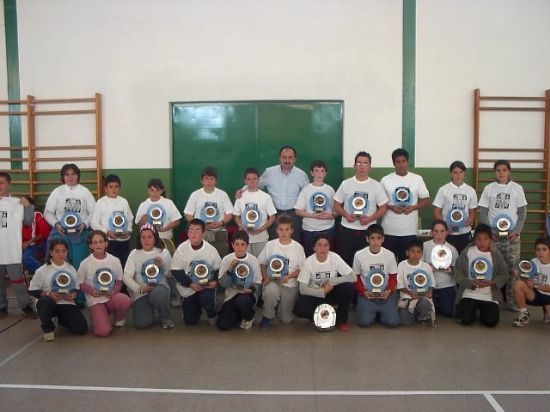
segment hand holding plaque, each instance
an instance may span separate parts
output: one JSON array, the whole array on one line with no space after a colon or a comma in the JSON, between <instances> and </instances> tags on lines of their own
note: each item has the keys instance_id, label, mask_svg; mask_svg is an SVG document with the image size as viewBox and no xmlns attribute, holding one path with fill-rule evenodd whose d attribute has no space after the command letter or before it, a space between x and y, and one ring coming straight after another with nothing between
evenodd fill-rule
<instances>
[{"instance_id":1,"label":"hand holding plaque","mask_svg":"<svg viewBox=\"0 0 550 412\"><path fill-rule=\"evenodd\" d=\"M162 266L158 262L156 259L147 259L142 265L142 277L146 285L151 286L155 286L160 285L162 281L164 276L164 270Z\"/></svg>"},{"instance_id":2,"label":"hand holding plaque","mask_svg":"<svg viewBox=\"0 0 550 412\"><path fill-rule=\"evenodd\" d=\"M408 289L420 296L426 295L430 291L428 290L432 287L431 283L431 279L428 273L422 269L418 269L407 275L408 281Z\"/></svg>"},{"instance_id":3,"label":"hand holding plaque","mask_svg":"<svg viewBox=\"0 0 550 412\"><path fill-rule=\"evenodd\" d=\"M412 205L412 196L410 188L401 186L395 189L393 195L393 202L395 206L402 208L408 207Z\"/></svg>"},{"instance_id":4,"label":"hand holding plaque","mask_svg":"<svg viewBox=\"0 0 550 412\"><path fill-rule=\"evenodd\" d=\"M522 279L529 280L535 279L537 276L537 266L534 260L528 261L530 260L522 260L523 261L520 261L518 267L519 265L520 276Z\"/></svg>"},{"instance_id":5,"label":"hand holding plaque","mask_svg":"<svg viewBox=\"0 0 550 412\"><path fill-rule=\"evenodd\" d=\"M165 226L167 221L167 216L166 212L163 207L159 204L153 204L149 206L147 213L147 219L148 223L154 226L157 230L160 228Z\"/></svg>"},{"instance_id":6,"label":"hand holding plaque","mask_svg":"<svg viewBox=\"0 0 550 412\"><path fill-rule=\"evenodd\" d=\"M96 290L97 294L106 296L111 294L114 288L115 284L115 279L110 269L108 268L102 268L97 270L94 276L94 289Z\"/></svg>"},{"instance_id":7,"label":"hand holding plaque","mask_svg":"<svg viewBox=\"0 0 550 412\"><path fill-rule=\"evenodd\" d=\"M273 255L268 259L267 271L269 278L273 280L279 281L288 275L289 269L289 262L287 258L281 255Z\"/></svg>"},{"instance_id":8,"label":"hand holding plaque","mask_svg":"<svg viewBox=\"0 0 550 412\"><path fill-rule=\"evenodd\" d=\"M493 276L493 267L490 261L483 257L478 257L473 259L470 265L470 278L475 280L482 281L488 281L492 280Z\"/></svg>"},{"instance_id":9,"label":"hand holding plaque","mask_svg":"<svg viewBox=\"0 0 550 412\"><path fill-rule=\"evenodd\" d=\"M200 214L200 219L204 221L206 223L210 223L218 221L220 218L220 212L216 202L206 202L205 203L201 209Z\"/></svg>"},{"instance_id":10,"label":"hand holding plaque","mask_svg":"<svg viewBox=\"0 0 550 412\"><path fill-rule=\"evenodd\" d=\"M496 230L499 237L502 238L508 237L513 230L515 225L512 219L509 215L505 214L500 214L495 216L493 220L492 225L493 229Z\"/></svg>"},{"instance_id":11,"label":"hand holding plaque","mask_svg":"<svg viewBox=\"0 0 550 412\"><path fill-rule=\"evenodd\" d=\"M369 206L368 193L360 192L355 192L349 199L348 204L348 208L353 215L357 218L359 218L367 214Z\"/></svg>"},{"instance_id":12,"label":"hand holding plaque","mask_svg":"<svg viewBox=\"0 0 550 412\"><path fill-rule=\"evenodd\" d=\"M239 261L232 272L232 284L235 289L239 290L250 289L253 283L254 274L252 268L247 262L243 261Z\"/></svg>"},{"instance_id":13,"label":"hand holding plaque","mask_svg":"<svg viewBox=\"0 0 550 412\"><path fill-rule=\"evenodd\" d=\"M247 204L241 216L242 223L248 231L252 231L258 229L260 225L261 221L261 216L257 204Z\"/></svg>"},{"instance_id":14,"label":"hand holding plaque","mask_svg":"<svg viewBox=\"0 0 550 412\"><path fill-rule=\"evenodd\" d=\"M65 233L70 235L75 234L79 231L81 226L82 222L80 215L80 213L72 211L66 211L63 215L59 223Z\"/></svg>"},{"instance_id":15,"label":"hand holding plaque","mask_svg":"<svg viewBox=\"0 0 550 412\"><path fill-rule=\"evenodd\" d=\"M363 275L363 281L366 288L373 296L378 298L382 297L388 286L388 277L385 272L381 269L377 268L372 268L368 273Z\"/></svg>"},{"instance_id":16,"label":"hand holding plaque","mask_svg":"<svg viewBox=\"0 0 550 412\"><path fill-rule=\"evenodd\" d=\"M52 278L51 288L52 292L56 293L65 297L67 297L75 288L75 282L69 272L64 271L60 270L55 272Z\"/></svg>"},{"instance_id":17,"label":"hand holding plaque","mask_svg":"<svg viewBox=\"0 0 550 412\"><path fill-rule=\"evenodd\" d=\"M191 262L190 274L192 279L192 283L196 284L202 287L208 287L210 282L214 279L214 273L210 267L205 261L201 260L195 260Z\"/></svg>"},{"instance_id":18,"label":"hand holding plaque","mask_svg":"<svg viewBox=\"0 0 550 412\"><path fill-rule=\"evenodd\" d=\"M329 200L326 194L321 192L315 192L310 198L310 202L309 200L311 210L315 213L321 213L325 212L329 210Z\"/></svg>"}]
</instances>

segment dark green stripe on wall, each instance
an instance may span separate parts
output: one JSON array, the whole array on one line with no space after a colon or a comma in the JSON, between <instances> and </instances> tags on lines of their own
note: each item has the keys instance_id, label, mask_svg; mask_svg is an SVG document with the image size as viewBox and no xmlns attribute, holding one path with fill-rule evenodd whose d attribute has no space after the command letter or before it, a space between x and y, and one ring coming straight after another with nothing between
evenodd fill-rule
<instances>
[{"instance_id":1,"label":"dark green stripe on wall","mask_svg":"<svg viewBox=\"0 0 550 412\"><path fill-rule=\"evenodd\" d=\"M403 0L403 75L402 79L403 83L402 88L402 147L408 151L410 155L410 159L409 163L411 167L415 167L415 96L416 40L416 0Z\"/></svg>"},{"instance_id":2,"label":"dark green stripe on wall","mask_svg":"<svg viewBox=\"0 0 550 412\"><path fill-rule=\"evenodd\" d=\"M20 95L19 56L18 49L18 38L17 19L16 0L4 0L5 39L6 43L6 60L7 74L8 100L20 100ZM22 146L21 121L20 116L9 116L9 123L10 146ZM20 105L9 105L9 111L20 111ZM11 151L11 157L22 157L21 151ZM21 162L12 162L12 168L21 168Z\"/></svg>"}]
</instances>

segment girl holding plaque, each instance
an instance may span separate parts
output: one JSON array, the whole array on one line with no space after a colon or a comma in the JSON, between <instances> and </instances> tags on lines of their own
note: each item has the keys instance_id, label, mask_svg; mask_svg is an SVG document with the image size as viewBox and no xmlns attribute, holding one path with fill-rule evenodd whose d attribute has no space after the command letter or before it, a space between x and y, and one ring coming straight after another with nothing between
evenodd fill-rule
<instances>
[{"instance_id":1,"label":"girl holding plaque","mask_svg":"<svg viewBox=\"0 0 550 412\"><path fill-rule=\"evenodd\" d=\"M76 164L65 164L60 171L62 184L52 191L46 202L44 213L44 217L53 228L48 239L61 238L65 239L68 246L68 254L70 262L74 267L78 267L83 259L88 255L87 238L89 233L88 229L95 206L96 202L91 192L85 187L80 184L81 172L79 168Z\"/></svg>"},{"instance_id":2,"label":"girl holding plaque","mask_svg":"<svg viewBox=\"0 0 550 412\"><path fill-rule=\"evenodd\" d=\"M121 327L125 325L125 315L130 305L130 300L128 296L120 292L122 285L123 270L119 259L106 252L108 245L108 236L100 230L93 230L88 237L88 243L91 253L81 264L78 270L80 288L86 295L86 301L89 311L94 335L101 337L108 336L112 330L109 314L112 314L115 327Z\"/></svg>"},{"instance_id":3,"label":"girl holding plaque","mask_svg":"<svg viewBox=\"0 0 550 412\"><path fill-rule=\"evenodd\" d=\"M59 324L67 328L71 333L81 335L86 333L88 328L87 321L75 303L75 299L79 291L78 278L77 272L71 264L66 261L68 254L68 243L63 239L56 238L50 241L48 247L48 255L47 262L36 271L30 283L29 293L38 299L37 308L45 341L54 341L56 326L53 322L53 318L57 317Z\"/></svg>"},{"instance_id":4,"label":"girl holding plaque","mask_svg":"<svg viewBox=\"0 0 550 412\"><path fill-rule=\"evenodd\" d=\"M155 321L155 312L158 313L163 329L173 329L175 325L170 316L170 289L166 278L169 274L172 258L170 254L165 248L155 227L149 224L145 224L140 227L136 249L131 251L124 269L123 281L131 292L134 326L139 329L150 327Z\"/></svg>"},{"instance_id":5,"label":"girl holding plaque","mask_svg":"<svg viewBox=\"0 0 550 412\"><path fill-rule=\"evenodd\" d=\"M499 323L500 306L502 295L499 289L505 285L508 278L508 268L502 255L492 243L492 230L490 226L480 223L475 230L474 242L461 252L455 270L456 281L458 285L457 298L457 317L459 322L464 325L471 325L476 319L477 312L479 312L480 322L485 325L491 327L495 326Z\"/></svg>"}]
</instances>

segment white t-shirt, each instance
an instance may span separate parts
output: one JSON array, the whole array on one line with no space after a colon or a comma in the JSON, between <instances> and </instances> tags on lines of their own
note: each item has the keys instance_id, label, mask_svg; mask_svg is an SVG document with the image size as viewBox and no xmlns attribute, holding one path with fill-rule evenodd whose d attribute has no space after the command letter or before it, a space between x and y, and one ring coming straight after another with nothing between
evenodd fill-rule
<instances>
[{"instance_id":1,"label":"white t-shirt","mask_svg":"<svg viewBox=\"0 0 550 412\"><path fill-rule=\"evenodd\" d=\"M397 273L397 262L394 253L383 247L378 253L372 253L368 246L356 252L354 257L353 266L354 273L360 275L364 286L367 287L367 282L364 275L368 274L371 269L379 269L388 275Z\"/></svg>"},{"instance_id":2,"label":"white t-shirt","mask_svg":"<svg viewBox=\"0 0 550 412\"><path fill-rule=\"evenodd\" d=\"M325 262L320 262L315 254L311 255L306 259L304 264L297 279L299 283L307 285L306 289L301 288L301 292L307 294L314 296L325 297L322 287L327 281L332 284L344 283L337 281L345 278L344 282L354 282L353 270L339 255L334 252L330 251Z\"/></svg>"},{"instance_id":3,"label":"white t-shirt","mask_svg":"<svg viewBox=\"0 0 550 412\"><path fill-rule=\"evenodd\" d=\"M253 278L253 284L257 285L262 283L262 276L260 266L258 261L256 257L250 253L247 253L245 257L241 258L237 258L240 261L246 262L252 270ZM230 271L232 262L236 257L235 253L231 253L227 255L221 260L219 272L219 279L223 278L224 276L228 276L227 272ZM225 289L225 297L224 302L226 302L235 296L239 292L231 286Z\"/></svg>"},{"instance_id":4,"label":"white t-shirt","mask_svg":"<svg viewBox=\"0 0 550 412\"><path fill-rule=\"evenodd\" d=\"M341 204L346 212L353 214L353 210L350 206L350 199L354 198L356 193L360 194L364 194L368 202L368 206L367 215L371 215L375 213L378 207L388 203L388 198L385 193L381 184L374 179L368 178L364 181L360 181L354 176L343 181L334 196L334 201ZM366 230L368 227L377 222L373 221L366 225L362 225L358 219L350 223L343 217L340 224L344 227L355 230Z\"/></svg>"},{"instance_id":5,"label":"white t-shirt","mask_svg":"<svg viewBox=\"0 0 550 412\"><path fill-rule=\"evenodd\" d=\"M162 267L164 271L164 275L160 283L162 285L169 287L166 277L171 275L170 269L172 261L172 258L167 249L160 249L155 247L150 251L146 251L142 249L135 249L130 252L124 270L123 280L130 291L134 301L145 295L140 292L141 287L146 285L142 272L142 266L145 261L156 258L157 256L161 258L162 262Z\"/></svg>"},{"instance_id":6,"label":"white t-shirt","mask_svg":"<svg viewBox=\"0 0 550 412\"><path fill-rule=\"evenodd\" d=\"M409 189L411 194L411 205L416 205L420 199L429 198L429 192L424 182L423 178L419 175L409 172L404 176L399 176L394 172L382 178L381 183L389 200L389 205L395 205L394 197L396 189L400 187L404 187ZM408 236L417 234L418 222L418 210L413 211L407 215L403 214L397 214L389 209L384 216L382 222L385 234L395 236Z\"/></svg>"},{"instance_id":7,"label":"white t-shirt","mask_svg":"<svg viewBox=\"0 0 550 412\"><path fill-rule=\"evenodd\" d=\"M135 224L138 224L142 216L147 214L148 210L151 205L161 206L167 214L167 220L163 222L163 227L170 223L180 219L183 217L172 200L162 197L159 200L154 202L149 198L148 198L143 202L140 205L136 214ZM172 239L173 235L173 229L163 232L159 232L160 239Z\"/></svg>"},{"instance_id":8,"label":"white t-shirt","mask_svg":"<svg viewBox=\"0 0 550 412\"><path fill-rule=\"evenodd\" d=\"M256 207L260 215L260 222L257 227L259 227L265 224L269 216L276 215L277 211L270 196L266 192L259 190L252 192L248 190L244 190L240 198L236 200L233 212L233 214L240 217L246 208L247 205L252 205ZM269 238L267 230L266 230L258 234L250 235L249 243L258 243L267 242ZM245 224L244 220L242 224Z\"/></svg>"},{"instance_id":9,"label":"white t-shirt","mask_svg":"<svg viewBox=\"0 0 550 412\"><path fill-rule=\"evenodd\" d=\"M266 245L258 257L260 264L267 266L271 257L274 255L280 255L286 257L289 261L289 274L303 267L306 258L304 250L301 244L293 240L287 246L280 243L279 239L275 239L266 243ZM288 287L297 287L297 282L295 278L291 278L287 283L282 283L283 286Z\"/></svg>"},{"instance_id":10,"label":"white t-shirt","mask_svg":"<svg viewBox=\"0 0 550 412\"><path fill-rule=\"evenodd\" d=\"M441 187L440 187L432 204L434 206L442 209L442 218L447 221L447 215L451 209L460 209L465 213L465 217L467 220L469 214L469 210L477 208L477 194L472 187L465 183L460 186L456 186L453 182L450 182ZM458 235L470 233L471 227L467 225L454 232L450 226L451 235Z\"/></svg>"},{"instance_id":11,"label":"white t-shirt","mask_svg":"<svg viewBox=\"0 0 550 412\"><path fill-rule=\"evenodd\" d=\"M436 283L435 288L439 289L456 286L454 271L449 273L441 270L434 270L434 275ZM425 242L424 241L423 259L426 263L431 264L432 262L432 251L435 246L434 240L429 240ZM448 247L451 251L452 256L451 265L453 268L456 266L456 262L458 258L458 253L455 247L447 242L443 244Z\"/></svg>"},{"instance_id":12,"label":"white t-shirt","mask_svg":"<svg viewBox=\"0 0 550 412\"><path fill-rule=\"evenodd\" d=\"M37 269L29 285L29 291L40 290L46 292L52 292L52 283L57 272L62 270L63 271L70 275L73 281L73 290L79 290L79 282L77 273L73 266L66 262L62 265L58 266L52 262L50 265L46 264ZM76 305L75 304L74 300L59 299L56 304Z\"/></svg>"},{"instance_id":13,"label":"white t-shirt","mask_svg":"<svg viewBox=\"0 0 550 412\"><path fill-rule=\"evenodd\" d=\"M0 197L0 265L20 264L22 260L22 230L24 214L24 207L20 203L20 199L13 197Z\"/></svg>"},{"instance_id":14,"label":"white t-shirt","mask_svg":"<svg viewBox=\"0 0 550 412\"><path fill-rule=\"evenodd\" d=\"M408 281L408 275L411 274L417 270L422 270L426 272L430 278L431 286L433 289L436 284L434 276L430 265L425 262L420 261L418 265L412 265L408 263L408 260L404 260L398 264L397 271L397 289L409 288ZM400 299L411 299L411 296L407 293L400 291Z\"/></svg>"},{"instance_id":15,"label":"white t-shirt","mask_svg":"<svg viewBox=\"0 0 550 412\"><path fill-rule=\"evenodd\" d=\"M48 198L45 206L44 215L47 222L53 227L60 221L64 213L68 211L78 212L82 221L86 226L90 226L91 217L95 208L96 202L90 191L84 186L78 184L74 186L63 185L59 186L53 190Z\"/></svg>"},{"instance_id":16,"label":"white t-shirt","mask_svg":"<svg viewBox=\"0 0 550 412\"><path fill-rule=\"evenodd\" d=\"M550 263L548 264L542 264L538 258L534 258L535 262L537 266L537 271L538 283L542 285L546 285L546 286L550 285ZM545 295L549 295L550 297L550 292L546 292L539 290L540 293Z\"/></svg>"},{"instance_id":17,"label":"white t-shirt","mask_svg":"<svg viewBox=\"0 0 550 412\"><path fill-rule=\"evenodd\" d=\"M106 233L110 230L110 221L116 211L123 214L127 222L127 232L132 232L132 225L134 217L126 199L120 196L113 198L106 196L104 196L98 200L91 219L91 228L94 230L100 230ZM128 239L116 238L117 241L125 241Z\"/></svg>"},{"instance_id":18,"label":"white t-shirt","mask_svg":"<svg viewBox=\"0 0 550 412\"><path fill-rule=\"evenodd\" d=\"M191 263L196 260L202 260L214 271L218 271L220 267L221 259L219 254L215 247L203 240L202 246L198 250L193 249L189 240L187 240L178 246L173 256L171 268L173 270L184 270L186 274L190 275ZM182 297L185 298L197 293L189 287L185 287L178 282L177 284L177 288Z\"/></svg>"},{"instance_id":19,"label":"white t-shirt","mask_svg":"<svg viewBox=\"0 0 550 412\"><path fill-rule=\"evenodd\" d=\"M310 213L314 213L315 212L312 206L312 199L313 195L319 192L324 194L326 196L327 206L326 212L332 212L333 197L335 193L333 188L329 184L324 184L321 186L314 186L312 183L302 189L295 204L294 209L304 210ZM304 217L302 220L302 226L303 230L313 232L329 230L334 226L335 221L334 219L326 220L316 219L308 217Z\"/></svg>"},{"instance_id":20,"label":"white t-shirt","mask_svg":"<svg viewBox=\"0 0 550 412\"><path fill-rule=\"evenodd\" d=\"M86 284L95 288L94 280L96 272L101 269L108 269L112 274L116 282L117 281L122 281L123 277L123 270L119 259L111 254L107 253L105 258L100 260L96 258L92 254L82 261L78 270L79 284ZM104 303L108 302L110 298L105 296L95 297L87 294L85 295L88 308L89 307L99 303Z\"/></svg>"},{"instance_id":21,"label":"white t-shirt","mask_svg":"<svg viewBox=\"0 0 550 412\"><path fill-rule=\"evenodd\" d=\"M226 214L233 214L233 206L228 195L225 191L215 188L212 193L208 193L202 188L193 192L190 196L184 210L184 214L190 215L196 218L204 220L203 216L201 216L201 212L206 204L216 207L218 211L218 217L214 220L221 221L225 218Z\"/></svg>"},{"instance_id":22,"label":"white t-shirt","mask_svg":"<svg viewBox=\"0 0 550 412\"><path fill-rule=\"evenodd\" d=\"M496 216L500 214L505 214L511 217L514 227L518 219L517 209L527 205L525 194L523 188L515 182L511 181L506 184L502 184L495 182L488 184L483 191L478 206L488 208L488 214L490 225L493 226L493 221Z\"/></svg>"},{"instance_id":23,"label":"white t-shirt","mask_svg":"<svg viewBox=\"0 0 550 412\"><path fill-rule=\"evenodd\" d=\"M477 300L486 301L493 301L491 287L484 287L482 288L477 288L474 290L467 288L464 291L462 298L469 298ZM470 267L473 260L479 257L483 257L488 260L492 265L492 257L490 252L483 252L479 250L476 246L467 249L468 263L468 271Z\"/></svg>"}]
</instances>

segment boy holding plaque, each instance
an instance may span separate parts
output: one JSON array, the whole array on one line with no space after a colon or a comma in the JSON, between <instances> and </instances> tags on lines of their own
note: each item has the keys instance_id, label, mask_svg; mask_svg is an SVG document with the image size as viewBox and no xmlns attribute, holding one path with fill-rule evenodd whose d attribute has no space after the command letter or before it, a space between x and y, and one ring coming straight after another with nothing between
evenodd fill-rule
<instances>
[{"instance_id":1,"label":"boy holding plaque","mask_svg":"<svg viewBox=\"0 0 550 412\"><path fill-rule=\"evenodd\" d=\"M130 208L127 200L119 195L121 186L120 178L116 175L109 175L104 178L105 195L97 201L96 207L92 215L91 226L92 230L99 230L107 234L108 240L108 247L107 252L119 259L122 266L124 267L130 251L130 240L132 229L132 224L134 217Z\"/></svg>"},{"instance_id":2,"label":"boy holding plaque","mask_svg":"<svg viewBox=\"0 0 550 412\"><path fill-rule=\"evenodd\" d=\"M340 255L348 265L352 266L355 253L366 246L366 230L386 213L388 199L381 184L377 181L369 177L372 159L369 153L362 151L355 156L354 163L355 175L343 181L334 196L334 211L342 217L338 233L338 249Z\"/></svg>"},{"instance_id":3,"label":"boy holding plaque","mask_svg":"<svg viewBox=\"0 0 550 412\"><path fill-rule=\"evenodd\" d=\"M45 264L36 271L29 285L29 293L38 299L37 304L37 310L41 323L44 341L54 341L56 327L52 318L57 317L59 324L65 327L73 334L81 335L86 333L88 328L87 321L75 303L75 299L79 293L78 274L72 265L66 261L68 254L68 244L64 239L54 238L48 244L48 256Z\"/></svg>"},{"instance_id":4,"label":"boy holding plaque","mask_svg":"<svg viewBox=\"0 0 550 412\"><path fill-rule=\"evenodd\" d=\"M463 325L469 325L474 323L478 310L481 324L491 327L495 326L499 323L500 303L502 299L500 288L505 285L508 278L508 268L502 255L492 243L492 230L490 226L480 223L476 228L474 235L474 243L462 251L456 264L455 275L458 286L457 297L457 319Z\"/></svg>"},{"instance_id":5,"label":"boy holding plaque","mask_svg":"<svg viewBox=\"0 0 550 412\"><path fill-rule=\"evenodd\" d=\"M406 258L406 248L410 241L416 238L418 227L418 210L430 205L429 192L422 177L408 170L409 154L406 150L400 148L393 151L392 156L395 172L381 178L381 183L389 200L386 213L383 218L382 223L385 233L384 247L394 252L399 263Z\"/></svg>"},{"instance_id":6,"label":"boy holding plaque","mask_svg":"<svg viewBox=\"0 0 550 412\"><path fill-rule=\"evenodd\" d=\"M416 322L424 324L434 323L435 319L435 310L432 298L435 280L432 270L429 264L421 260L423 255L423 242L417 239L412 239L408 244L406 248L407 259L399 263L397 269L397 287L400 292L400 300L398 304L401 323L404 326L409 326Z\"/></svg>"},{"instance_id":7,"label":"boy holding plaque","mask_svg":"<svg viewBox=\"0 0 550 412\"><path fill-rule=\"evenodd\" d=\"M520 234L523 229L527 213L527 203L524 191L521 185L511 180L511 166L508 160L497 160L494 164L494 169L496 181L487 185L484 189L479 202L480 216L480 222L489 225L493 230L493 238L495 247L500 251L508 266L508 279L505 290L506 302L506 309L513 311L518 310L513 293L513 284L515 280L521 252L520 247Z\"/></svg>"},{"instance_id":8,"label":"boy holding plaque","mask_svg":"<svg viewBox=\"0 0 550 412\"><path fill-rule=\"evenodd\" d=\"M536 258L531 261L531 269L532 275L526 271L521 275L521 278L515 281L513 290L519 309L519 315L513 322L513 326L520 327L529 324L530 319L527 305L538 306L542 306L544 314L544 322L548 322L547 315L550 309L550 238L538 238L535 242L535 250Z\"/></svg>"},{"instance_id":9,"label":"boy holding plaque","mask_svg":"<svg viewBox=\"0 0 550 412\"><path fill-rule=\"evenodd\" d=\"M348 323L349 309L354 293L355 276L351 267L337 254L331 251L329 237L324 234L319 234L314 245L314 254L306 259L298 277L300 295L297 300L294 309L294 314L298 317L313 320L316 307L324 303L336 306L336 326L340 331L347 332L350 328Z\"/></svg>"},{"instance_id":10,"label":"boy holding plaque","mask_svg":"<svg viewBox=\"0 0 550 412\"><path fill-rule=\"evenodd\" d=\"M431 231L432 233L432 239L424 242L423 260L431 266L435 279L435 286L433 299L436 312L451 318L454 314L456 295L456 282L454 276L454 268L459 255L455 247L447 241L449 233L447 223L443 220L437 220L432 223Z\"/></svg>"},{"instance_id":11,"label":"boy holding plaque","mask_svg":"<svg viewBox=\"0 0 550 412\"><path fill-rule=\"evenodd\" d=\"M313 182L303 188L299 195L294 208L297 216L302 217L302 242L307 257L313 254L315 241L319 235L326 235L332 245L334 231L334 227L333 198L335 193L333 187L324 183L327 173L327 166L325 161L317 160L311 163L310 172L313 178Z\"/></svg>"},{"instance_id":12,"label":"boy holding plaque","mask_svg":"<svg viewBox=\"0 0 550 412\"><path fill-rule=\"evenodd\" d=\"M124 269L123 281L128 288L132 299L132 306L134 326L139 329L147 328L155 323L155 315L158 314L163 329L173 329L175 325L170 314L170 289L167 279L170 275L171 256L160 237L155 227L149 224L144 224L139 229L136 249L131 251Z\"/></svg>"},{"instance_id":13,"label":"boy holding plaque","mask_svg":"<svg viewBox=\"0 0 550 412\"><path fill-rule=\"evenodd\" d=\"M275 222L277 211L270 196L259 188L259 173L257 169L253 168L247 168L244 173L244 181L247 189L243 191L240 197L236 199L233 213L236 222L239 228L247 232L250 237L250 242L248 247L248 251L255 256L258 257L269 239L268 228Z\"/></svg>"},{"instance_id":14,"label":"boy holding plaque","mask_svg":"<svg viewBox=\"0 0 550 412\"><path fill-rule=\"evenodd\" d=\"M357 312L357 321L359 326L368 327L374 323L378 314L381 324L390 327L397 327L400 323L400 319L397 304L397 296L395 292L397 283L397 266L395 254L382 246L384 241L384 232L382 226L378 224L373 224L367 230L368 246L356 253L354 258L353 269L357 276L355 287L358 293Z\"/></svg>"},{"instance_id":15,"label":"boy holding plaque","mask_svg":"<svg viewBox=\"0 0 550 412\"><path fill-rule=\"evenodd\" d=\"M206 225L206 230L204 239L216 248L220 256L225 256L229 251L227 230L223 227L233 219L233 206L226 192L216 187L218 174L216 170L209 166L204 168L201 174L201 182L203 187L193 192L190 196L184 210L185 219L189 222L194 218L201 219Z\"/></svg>"},{"instance_id":16,"label":"boy holding plaque","mask_svg":"<svg viewBox=\"0 0 550 412\"><path fill-rule=\"evenodd\" d=\"M305 261L304 249L299 243L292 239L293 227L293 221L291 217L283 214L277 217L276 229L278 238L268 242L258 258L262 272L263 286L263 316L260 327L265 330L271 328L276 314L281 322L285 324L291 323L294 319L293 309L298 295L298 286L296 280Z\"/></svg>"},{"instance_id":17,"label":"boy holding plaque","mask_svg":"<svg viewBox=\"0 0 550 412\"><path fill-rule=\"evenodd\" d=\"M130 306L131 301L127 295L120 292L122 285L123 271L120 260L112 254L107 253L109 239L107 234L99 230L93 230L88 237L88 243L91 253L81 264L78 270L80 288L86 295L86 301L89 311L94 335L100 337L107 337L112 330L109 314L112 314L115 327L121 327L125 325L125 315Z\"/></svg>"},{"instance_id":18,"label":"boy holding plaque","mask_svg":"<svg viewBox=\"0 0 550 412\"><path fill-rule=\"evenodd\" d=\"M225 288L225 298L224 303L218 315L216 324L219 329L225 331L237 326L244 330L248 330L254 326L254 307L256 300L254 293L259 290L262 280L262 276L260 266L256 257L247 252L249 237L247 232L240 230L233 235L232 244L234 252L224 257L220 263L219 278L220 285Z\"/></svg>"},{"instance_id":19,"label":"boy holding plaque","mask_svg":"<svg viewBox=\"0 0 550 412\"><path fill-rule=\"evenodd\" d=\"M192 219L188 226L188 239L177 247L172 261L171 270L174 277L177 281L177 288L183 299L182 308L185 325L198 325L204 308L210 323L214 324L216 320L216 290L221 258L216 249L209 243L203 240L206 229L205 223L199 219Z\"/></svg>"}]
</instances>

